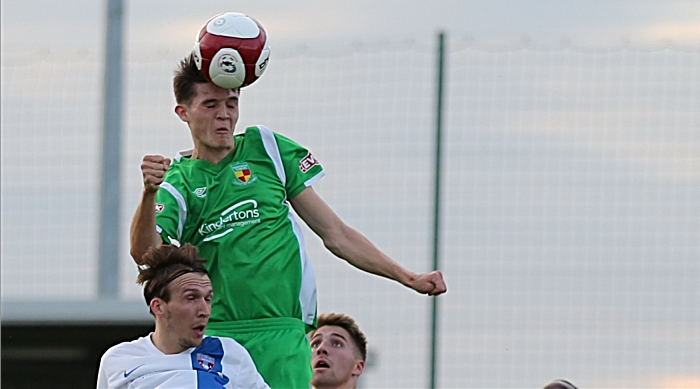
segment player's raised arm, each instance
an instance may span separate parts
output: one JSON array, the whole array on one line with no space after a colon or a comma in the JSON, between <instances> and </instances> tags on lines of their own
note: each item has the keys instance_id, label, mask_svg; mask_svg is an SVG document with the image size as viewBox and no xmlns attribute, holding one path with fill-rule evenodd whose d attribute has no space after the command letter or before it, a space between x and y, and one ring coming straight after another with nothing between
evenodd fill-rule
<instances>
[{"instance_id":1,"label":"player's raised arm","mask_svg":"<svg viewBox=\"0 0 700 389\"><path fill-rule=\"evenodd\" d=\"M144 186L141 199L131 223L130 234L130 254L138 265L142 265L142 258L149 248L154 246L159 247L162 243L162 239L156 230L156 225L155 204L156 194L170 165L170 159L157 155L148 155L143 158L141 166Z\"/></svg>"},{"instance_id":2,"label":"player's raised arm","mask_svg":"<svg viewBox=\"0 0 700 389\"><path fill-rule=\"evenodd\" d=\"M364 236L354 229L345 224L325 202L315 192L312 187L308 187L290 201L296 212L322 240L327 248L335 255L361 270L397 281L421 293L431 295L438 295L446 292L446 285L440 271L418 274L408 271L381 251Z\"/></svg>"}]
</instances>

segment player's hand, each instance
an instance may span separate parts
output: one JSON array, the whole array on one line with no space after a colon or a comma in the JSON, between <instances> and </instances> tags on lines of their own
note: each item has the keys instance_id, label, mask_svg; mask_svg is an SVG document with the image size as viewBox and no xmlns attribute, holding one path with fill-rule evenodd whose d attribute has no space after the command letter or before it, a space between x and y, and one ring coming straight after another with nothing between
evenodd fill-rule
<instances>
[{"instance_id":1,"label":"player's hand","mask_svg":"<svg viewBox=\"0 0 700 389\"><path fill-rule=\"evenodd\" d=\"M170 165L171 161L170 159L159 155L145 155L141 165L142 176L143 174L144 189L149 192L156 192L163 181L163 178Z\"/></svg>"},{"instance_id":2,"label":"player's hand","mask_svg":"<svg viewBox=\"0 0 700 389\"><path fill-rule=\"evenodd\" d=\"M427 273L419 274L413 279L410 286L419 293L426 294L433 296L439 295L445 293L447 289L442 273L438 270Z\"/></svg>"}]
</instances>

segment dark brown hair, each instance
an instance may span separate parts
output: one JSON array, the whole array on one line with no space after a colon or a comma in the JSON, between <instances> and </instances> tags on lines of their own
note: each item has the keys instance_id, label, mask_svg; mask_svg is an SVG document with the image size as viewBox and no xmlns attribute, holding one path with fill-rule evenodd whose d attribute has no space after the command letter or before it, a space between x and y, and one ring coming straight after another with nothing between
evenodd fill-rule
<instances>
[{"instance_id":1,"label":"dark brown hair","mask_svg":"<svg viewBox=\"0 0 700 389\"><path fill-rule=\"evenodd\" d=\"M188 243L180 247L173 245L165 245L150 248L143 258L143 265L139 267L139 274L136 282L139 284L144 284L144 298L149 306L152 299L157 297L167 302L171 300L170 291L168 286L172 281L181 276L188 273L197 273L208 275L207 269L203 266L207 259L198 258L198 249L194 246Z\"/></svg>"},{"instance_id":2,"label":"dark brown hair","mask_svg":"<svg viewBox=\"0 0 700 389\"><path fill-rule=\"evenodd\" d=\"M197 68L195 63L193 54L191 53L183 59L176 70L173 82L173 88L177 104L189 104L195 95L197 83L206 83L208 81Z\"/></svg>"},{"instance_id":3,"label":"dark brown hair","mask_svg":"<svg viewBox=\"0 0 700 389\"><path fill-rule=\"evenodd\" d=\"M175 72L173 83L173 90L177 104L182 104L189 105L192 101L196 93L196 84L206 83L209 82L200 71L197 67L195 62L193 53L191 53L180 61L179 65ZM240 92L240 88L233 88L234 91Z\"/></svg>"},{"instance_id":4,"label":"dark brown hair","mask_svg":"<svg viewBox=\"0 0 700 389\"><path fill-rule=\"evenodd\" d=\"M350 335L354 344L360 352L363 361L366 361L367 353L367 341L365 336L359 328L355 321L347 315L336 313L321 314L318 319L317 329L310 332L310 337L312 338L317 330L324 326L337 326L346 330Z\"/></svg>"}]
</instances>

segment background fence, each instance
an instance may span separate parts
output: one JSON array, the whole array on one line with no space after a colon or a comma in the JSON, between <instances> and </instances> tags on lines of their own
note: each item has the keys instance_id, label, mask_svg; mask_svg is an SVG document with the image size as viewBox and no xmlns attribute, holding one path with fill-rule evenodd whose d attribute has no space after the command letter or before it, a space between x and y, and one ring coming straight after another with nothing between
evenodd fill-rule
<instances>
[{"instance_id":1,"label":"background fence","mask_svg":"<svg viewBox=\"0 0 700 389\"><path fill-rule=\"evenodd\" d=\"M540 387L554 378L566 377L581 387L677 387L700 384L700 289L700 49L696 47L588 47L517 42L476 43L448 36L443 138L440 259L449 290L440 300L437 384L442 387ZM264 124L310 148L329 174L314 187L341 217L409 269L420 272L431 269L434 149L436 41L404 41L274 49L267 74L242 93L239 132L247 125ZM96 53L2 54L2 303L95 301L97 297L99 179L100 167L102 62ZM355 317L370 340L370 363L361 381L362 387L425 387L429 380L430 300L392 282L362 273L331 256L307 229L308 250L317 275L320 312L339 311ZM139 301L135 267L128 254L128 226L141 191L139 164L144 153L171 155L192 145L187 128L173 113L172 72L183 53L130 53L126 61L124 137L120 299Z\"/></svg>"}]
</instances>

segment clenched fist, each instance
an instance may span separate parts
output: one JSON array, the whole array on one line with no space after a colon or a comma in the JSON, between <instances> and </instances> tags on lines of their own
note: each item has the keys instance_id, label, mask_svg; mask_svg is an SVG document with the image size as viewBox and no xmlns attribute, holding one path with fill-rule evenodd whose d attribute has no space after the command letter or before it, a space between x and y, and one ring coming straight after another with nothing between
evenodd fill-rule
<instances>
[{"instance_id":1,"label":"clenched fist","mask_svg":"<svg viewBox=\"0 0 700 389\"><path fill-rule=\"evenodd\" d=\"M409 286L418 292L423 294L427 294L431 296L436 296L445 293L447 290L446 284L443 278L441 271L437 270L428 273L418 274L411 282Z\"/></svg>"},{"instance_id":2,"label":"clenched fist","mask_svg":"<svg viewBox=\"0 0 700 389\"><path fill-rule=\"evenodd\" d=\"M149 192L156 192L163 181L163 178L170 165L171 161L170 159L159 155L145 155L141 164L142 176L143 174L144 189Z\"/></svg>"}]
</instances>

